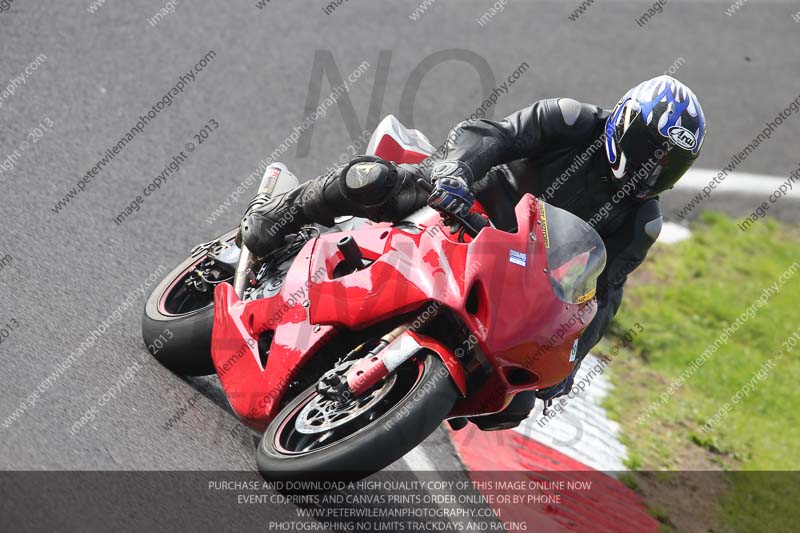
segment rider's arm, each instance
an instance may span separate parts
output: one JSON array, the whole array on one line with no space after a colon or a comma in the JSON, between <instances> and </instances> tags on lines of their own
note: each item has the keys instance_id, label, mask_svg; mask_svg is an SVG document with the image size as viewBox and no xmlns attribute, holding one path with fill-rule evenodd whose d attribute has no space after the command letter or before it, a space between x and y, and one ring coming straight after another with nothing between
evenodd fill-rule
<instances>
[{"instance_id":1,"label":"rider's arm","mask_svg":"<svg viewBox=\"0 0 800 533\"><path fill-rule=\"evenodd\" d=\"M536 157L548 151L583 141L589 135L593 134L597 124L595 117L603 111L599 107L581 103L567 98L541 100L510 115L501 121L481 120L468 120L457 125L449 134L443 159L460 162L458 175L470 184L482 178L491 167L523 158Z\"/></svg>"},{"instance_id":2,"label":"rider's arm","mask_svg":"<svg viewBox=\"0 0 800 533\"><path fill-rule=\"evenodd\" d=\"M658 200L654 198L641 203L637 209L630 214L625 224L605 241L607 249L607 264L597 283L597 295L598 309L594 318L580 338L577 354L579 360L595 346L606 332L621 303L623 292L623 287L628 275L636 269L644 260L650 248L660 233L662 222L661 213Z\"/></svg>"}]
</instances>

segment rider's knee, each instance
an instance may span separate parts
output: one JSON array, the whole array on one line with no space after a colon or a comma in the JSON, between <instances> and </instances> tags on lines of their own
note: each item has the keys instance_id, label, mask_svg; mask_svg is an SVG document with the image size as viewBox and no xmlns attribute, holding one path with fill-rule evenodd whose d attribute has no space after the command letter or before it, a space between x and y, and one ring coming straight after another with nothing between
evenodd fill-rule
<instances>
[{"instance_id":1,"label":"rider's knee","mask_svg":"<svg viewBox=\"0 0 800 533\"><path fill-rule=\"evenodd\" d=\"M371 207L380 205L387 201L395 191L397 184L397 171L392 163L375 158L355 158L344 171L343 178L341 184L344 194L350 199L365 207Z\"/></svg>"}]
</instances>

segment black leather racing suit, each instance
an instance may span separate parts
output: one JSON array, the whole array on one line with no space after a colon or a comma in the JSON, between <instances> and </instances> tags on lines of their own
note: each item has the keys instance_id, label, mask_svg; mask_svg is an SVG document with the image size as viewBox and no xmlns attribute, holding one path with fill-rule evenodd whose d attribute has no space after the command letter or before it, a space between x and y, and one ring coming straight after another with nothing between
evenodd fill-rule
<instances>
[{"instance_id":1,"label":"black leather racing suit","mask_svg":"<svg viewBox=\"0 0 800 533\"><path fill-rule=\"evenodd\" d=\"M589 222L603 239L607 249L607 264L598 281L597 291L598 311L579 341L577 358L579 362L606 332L620 305L627 275L640 265L660 232L662 218L657 198L638 201L618 190L609 178L610 169L603 144L603 131L608 112L594 105L582 104L572 99L545 99L516 112L500 121L478 120L461 123L451 131L443 159L462 161L460 172L497 226L505 230L515 225L514 207L523 193L530 193Z\"/></svg>"}]
</instances>

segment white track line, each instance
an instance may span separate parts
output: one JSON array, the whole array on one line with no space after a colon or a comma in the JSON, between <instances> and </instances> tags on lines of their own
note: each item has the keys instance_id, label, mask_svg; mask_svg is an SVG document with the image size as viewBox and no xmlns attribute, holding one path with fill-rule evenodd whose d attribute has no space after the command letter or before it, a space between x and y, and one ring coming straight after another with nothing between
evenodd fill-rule
<instances>
[{"instance_id":1,"label":"white track line","mask_svg":"<svg viewBox=\"0 0 800 533\"><path fill-rule=\"evenodd\" d=\"M410 451L403 457L403 461L406 463L410 470L417 472L434 472L438 470L434 463L423 449L424 443L416 447Z\"/></svg>"},{"instance_id":2,"label":"white track line","mask_svg":"<svg viewBox=\"0 0 800 533\"><path fill-rule=\"evenodd\" d=\"M724 180L716 184L716 188L711 191L712 197L716 192L729 193L754 194L767 196L789 180L788 172L786 177L740 172L732 172L727 175ZM718 175L721 169L713 169L700 168L688 170L675 186L675 190L702 191L714 177ZM800 188L800 181L795 180L790 191L785 196L795 200L800 199L794 192Z\"/></svg>"},{"instance_id":3,"label":"white track line","mask_svg":"<svg viewBox=\"0 0 800 533\"><path fill-rule=\"evenodd\" d=\"M659 236L657 242L663 244L673 244L688 239L691 235L691 230L682 225L670 222L664 222Z\"/></svg>"}]
</instances>

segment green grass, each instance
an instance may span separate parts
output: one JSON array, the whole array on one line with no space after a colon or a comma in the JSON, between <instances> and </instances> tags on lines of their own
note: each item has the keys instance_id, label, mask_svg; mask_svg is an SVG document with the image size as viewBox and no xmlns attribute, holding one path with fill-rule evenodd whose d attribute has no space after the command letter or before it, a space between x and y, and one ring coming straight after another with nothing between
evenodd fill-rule
<instances>
[{"instance_id":1,"label":"green grass","mask_svg":"<svg viewBox=\"0 0 800 533\"><path fill-rule=\"evenodd\" d=\"M693 238L674 245L655 247L641 270L632 275L612 331L625 332L638 321L644 329L617 357L610 373L616 387L606 406L623 427L623 440L630 450L628 467L646 470L800 470L800 343L775 363L775 368L753 379L764 363L770 360L788 337L800 330L800 228L762 220L743 234L732 220L720 214L705 214L693 228ZM778 476L732 475L719 504L722 521L739 530L777 530L800 523L800 487L778 483ZM762 307L754 307L746 321L663 403L658 402L668 386L759 298L763 292L796 262L794 273ZM732 409L707 432L701 428L729 401ZM660 407L641 424L636 420L654 401ZM769 528L762 517L772 505L776 522ZM751 390L736 403L730 401L749 381Z\"/></svg>"}]
</instances>

